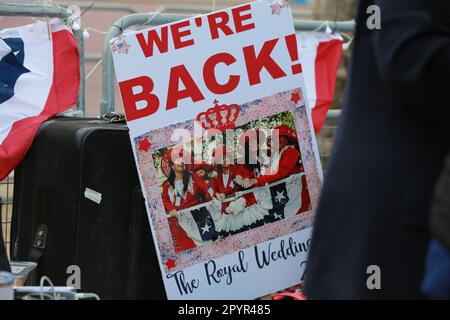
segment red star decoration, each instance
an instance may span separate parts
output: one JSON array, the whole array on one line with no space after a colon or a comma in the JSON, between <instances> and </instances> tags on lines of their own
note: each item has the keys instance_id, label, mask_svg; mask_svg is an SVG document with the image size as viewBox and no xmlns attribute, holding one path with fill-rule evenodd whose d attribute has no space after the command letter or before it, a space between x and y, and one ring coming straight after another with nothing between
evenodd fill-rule
<instances>
[{"instance_id":1,"label":"red star decoration","mask_svg":"<svg viewBox=\"0 0 450 320\"><path fill-rule=\"evenodd\" d=\"M139 141L139 150L141 150L147 152L150 147L151 147L151 143L145 138Z\"/></svg>"},{"instance_id":2,"label":"red star decoration","mask_svg":"<svg viewBox=\"0 0 450 320\"><path fill-rule=\"evenodd\" d=\"M165 263L164 263L169 271L175 267L175 260L170 258L168 259L167 259Z\"/></svg>"},{"instance_id":3,"label":"red star decoration","mask_svg":"<svg viewBox=\"0 0 450 320\"><path fill-rule=\"evenodd\" d=\"M290 100L294 102L296 105L301 99L301 97L299 92L297 91L295 92L293 92L291 96L291 99Z\"/></svg>"}]
</instances>

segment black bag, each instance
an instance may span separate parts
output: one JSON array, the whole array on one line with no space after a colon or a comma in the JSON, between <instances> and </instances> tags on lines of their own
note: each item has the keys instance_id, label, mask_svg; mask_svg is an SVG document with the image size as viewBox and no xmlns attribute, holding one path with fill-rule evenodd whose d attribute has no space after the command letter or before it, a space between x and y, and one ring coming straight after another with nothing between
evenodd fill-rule
<instances>
[{"instance_id":1,"label":"black bag","mask_svg":"<svg viewBox=\"0 0 450 320\"><path fill-rule=\"evenodd\" d=\"M147 287L141 290L143 297L164 297L161 275L142 198L136 199L135 189L139 183L127 128L125 124L96 119L55 118L42 124L27 155L15 172L12 236L14 243L13 255L16 260L26 260L38 262L35 277L30 281L36 286L40 277L45 274L57 285L66 286L68 277L75 271L68 266L79 266L81 274L81 292L96 292L103 299L121 299L142 297L129 284L142 279ZM145 250L138 252L135 246L140 240ZM134 239L139 232L145 239Z\"/></svg>"},{"instance_id":2,"label":"black bag","mask_svg":"<svg viewBox=\"0 0 450 320\"><path fill-rule=\"evenodd\" d=\"M2 232L3 231L2 214L2 208L3 202L1 196L0 199L0 271L10 271L10 268L8 258L6 252L5 245Z\"/></svg>"},{"instance_id":3,"label":"black bag","mask_svg":"<svg viewBox=\"0 0 450 320\"><path fill-rule=\"evenodd\" d=\"M159 300L166 299L165 291L160 272L155 276L154 272L149 272L149 266L157 265L158 258L154 247L150 225L148 219L141 187L136 187L133 193L132 202L132 213L129 232L129 257L130 255L128 276L129 276L127 297L131 299L144 299Z\"/></svg>"}]
</instances>

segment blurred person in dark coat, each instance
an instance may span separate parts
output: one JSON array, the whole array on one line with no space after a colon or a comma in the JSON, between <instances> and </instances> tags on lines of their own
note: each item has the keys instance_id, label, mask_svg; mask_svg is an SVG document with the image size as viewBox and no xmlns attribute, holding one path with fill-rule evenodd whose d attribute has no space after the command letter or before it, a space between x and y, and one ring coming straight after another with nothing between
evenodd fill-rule
<instances>
[{"instance_id":1,"label":"blurred person in dark coat","mask_svg":"<svg viewBox=\"0 0 450 320\"><path fill-rule=\"evenodd\" d=\"M450 1L434 0L397 0L371 1L361 0L358 12L355 39L342 113L334 143L334 147L326 175L316 218L304 285L307 296L311 299L371 299L375 298L396 299L422 298L420 288L429 241L428 216L432 193L450 145ZM381 10L381 30L370 30L365 23L370 15L365 12L370 5L378 5ZM380 268L380 289L369 289L366 282L374 273L367 268L373 264Z\"/></svg>"},{"instance_id":2,"label":"blurred person in dark coat","mask_svg":"<svg viewBox=\"0 0 450 320\"><path fill-rule=\"evenodd\" d=\"M422 285L422 291L427 298L434 299L450 299L450 153L446 159L444 167L440 176L434 194L430 214L430 229L432 238L427 255L426 266L424 279Z\"/></svg>"}]
</instances>

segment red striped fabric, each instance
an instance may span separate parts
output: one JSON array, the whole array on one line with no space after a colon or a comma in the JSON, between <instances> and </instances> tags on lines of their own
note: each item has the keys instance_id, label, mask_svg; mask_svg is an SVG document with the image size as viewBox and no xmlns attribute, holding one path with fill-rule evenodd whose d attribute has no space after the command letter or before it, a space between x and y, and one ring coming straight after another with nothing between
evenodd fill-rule
<instances>
[{"instance_id":1,"label":"red striped fabric","mask_svg":"<svg viewBox=\"0 0 450 320\"><path fill-rule=\"evenodd\" d=\"M54 66L53 81L48 97L42 112L38 116L24 118L14 123L8 135L0 146L0 180L4 179L20 162L26 154L41 123L58 113L65 111L73 107L76 103L80 80L79 55L76 41L72 33L65 29L58 31L52 32L53 52L53 62Z\"/></svg>"}]
</instances>

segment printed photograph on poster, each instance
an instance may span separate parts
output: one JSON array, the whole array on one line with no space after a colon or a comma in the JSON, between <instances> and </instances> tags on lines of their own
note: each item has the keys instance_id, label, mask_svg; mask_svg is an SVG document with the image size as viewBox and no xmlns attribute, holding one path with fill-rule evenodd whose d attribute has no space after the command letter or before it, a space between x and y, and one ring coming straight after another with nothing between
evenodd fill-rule
<instances>
[{"instance_id":1,"label":"printed photograph on poster","mask_svg":"<svg viewBox=\"0 0 450 320\"><path fill-rule=\"evenodd\" d=\"M270 223L310 210L310 199L292 111L286 111L259 119L226 131L226 142L221 132L210 139L201 139L158 150L153 153L153 160L158 176L164 207L168 216L170 230L176 253L204 245ZM279 134L279 156L271 158L271 143L273 134ZM200 148L194 148L195 144L200 144ZM211 117L217 116L211 111Z\"/></svg>"},{"instance_id":2,"label":"printed photograph on poster","mask_svg":"<svg viewBox=\"0 0 450 320\"><path fill-rule=\"evenodd\" d=\"M142 176L156 230L161 256L176 262L171 271L177 270L215 257L234 252L265 241L294 232L309 224L311 217L311 199L317 200L320 181L318 174L314 174L317 166L312 147L305 104L300 89L280 93L241 105L222 105L216 100L209 109L194 120L151 131L135 139L135 147L138 152L138 167ZM173 143L174 136L182 138L183 142Z\"/></svg>"}]
</instances>

